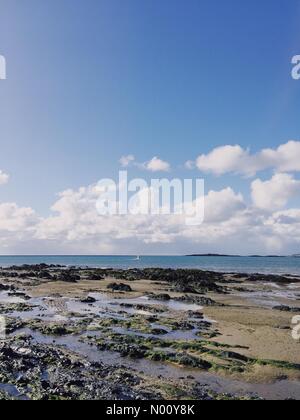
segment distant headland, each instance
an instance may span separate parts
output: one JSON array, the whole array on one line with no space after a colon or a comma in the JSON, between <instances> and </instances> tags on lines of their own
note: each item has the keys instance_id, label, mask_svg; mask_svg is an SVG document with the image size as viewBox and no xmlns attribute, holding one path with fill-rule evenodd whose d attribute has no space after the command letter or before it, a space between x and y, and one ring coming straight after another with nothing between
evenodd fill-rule
<instances>
[{"instance_id":1,"label":"distant headland","mask_svg":"<svg viewBox=\"0 0 300 420\"><path fill-rule=\"evenodd\" d=\"M300 258L300 254L290 255L246 255L248 256L242 255L220 254L210 253L209 253L207 254L195 254L185 255L188 257L220 257L239 258L247 257L250 258L287 258L289 257Z\"/></svg>"}]
</instances>

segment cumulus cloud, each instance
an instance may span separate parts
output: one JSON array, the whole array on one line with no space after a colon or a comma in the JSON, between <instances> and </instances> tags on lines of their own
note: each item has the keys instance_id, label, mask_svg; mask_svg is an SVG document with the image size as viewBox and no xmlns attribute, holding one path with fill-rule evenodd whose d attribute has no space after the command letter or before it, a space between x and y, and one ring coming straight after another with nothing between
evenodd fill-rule
<instances>
[{"instance_id":1,"label":"cumulus cloud","mask_svg":"<svg viewBox=\"0 0 300 420\"><path fill-rule=\"evenodd\" d=\"M155 157L145 164L144 165L146 170L153 172L166 172L170 171L171 167L169 163L157 157Z\"/></svg>"},{"instance_id":2,"label":"cumulus cloud","mask_svg":"<svg viewBox=\"0 0 300 420\"><path fill-rule=\"evenodd\" d=\"M261 152L260 157L261 161L260 164L263 168L274 168L281 172L300 172L300 141L290 141L285 144L280 146L276 149L265 149Z\"/></svg>"},{"instance_id":3,"label":"cumulus cloud","mask_svg":"<svg viewBox=\"0 0 300 420\"><path fill-rule=\"evenodd\" d=\"M184 215L137 215L115 216L102 216L97 213L96 204L99 197L99 190L97 184L82 188L76 191L70 190L61 193L56 203L52 206L52 210L55 214L39 222L36 227L36 237L40 240L54 240L66 243L70 242L79 244L92 243L97 251L102 244L117 251L123 240L135 242L135 246L139 248L151 244L170 244L183 241L198 241L204 228L203 238L209 232L211 223L216 225L229 220L239 212L245 209L243 198L240 194L235 194L233 190L229 188L221 191L210 191L205 200L205 205L207 212L205 219L206 228L197 227L193 229L185 224L186 219ZM144 192L138 194L143 196Z\"/></svg>"},{"instance_id":4,"label":"cumulus cloud","mask_svg":"<svg viewBox=\"0 0 300 420\"><path fill-rule=\"evenodd\" d=\"M268 222L268 223L282 225L290 225L293 229L293 225L300 225L300 209L287 209L289 210L284 210L276 212L271 216Z\"/></svg>"},{"instance_id":5,"label":"cumulus cloud","mask_svg":"<svg viewBox=\"0 0 300 420\"><path fill-rule=\"evenodd\" d=\"M252 199L255 206L262 209L273 211L284 208L288 202L289 199L295 196L300 195L300 181L295 180L294 176L287 174L275 174L271 179L267 181L263 181L259 179L254 180L251 185L252 194Z\"/></svg>"},{"instance_id":6,"label":"cumulus cloud","mask_svg":"<svg viewBox=\"0 0 300 420\"><path fill-rule=\"evenodd\" d=\"M34 211L30 208L25 208L19 207L14 203L4 203L0 205L0 232L6 231L7 232L23 232L33 227L37 223L38 219Z\"/></svg>"},{"instance_id":7,"label":"cumulus cloud","mask_svg":"<svg viewBox=\"0 0 300 420\"><path fill-rule=\"evenodd\" d=\"M300 246L300 210L275 212L265 211L266 205L258 199L257 205L248 207L242 195L229 188L218 191L209 191L205 197L205 216L204 223L198 226L186 226L184 215L151 215L101 216L97 213L96 204L99 194L99 187L95 184L76 190L68 190L60 194L59 198L52 208L54 214L39 221L35 227L35 237L40 241L53 241L66 250L70 249L82 252L126 253L135 252L145 253L170 252L184 253L194 250L201 252L212 250L219 252L248 253L258 253L287 252ZM283 174L279 174L270 181L273 186L280 181L282 186L295 185L293 178ZM276 201L278 206L283 204ZM277 197L274 191L273 196Z\"/></svg>"},{"instance_id":8,"label":"cumulus cloud","mask_svg":"<svg viewBox=\"0 0 300 420\"><path fill-rule=\"evenodd\" d=\"M248 206L242 195L231 188L225 188L219 191L209 191L205 197L205 216L203 224L196 226L187 226L185 215L147 215L101 216L97 211L96 203L102 190L97 183L74 190L67 190L61 193L51 208L49 217L39 217L32 208L20 207L14 203L0 203L0 249L13 253L20 250L27 253L74 253L81 254L90 253L94 254L165 253L215 252L238 253L252 253L295 252L300 246L300 209L279 209L298 188L298 181L286 174L278 174L268 181L255 180L253 184L254 197L252 205ZM272 192L272 202L278 207L274 210L264 200L264 191ZM289 191L282 202L279 197L283 190ZM281 186L277 191L276 187L277 183Z\"/></svg>"},{"instance_id":9,"label":"cumulus cloud","mask_svg":"<svg viewBox=\"0 0 300 420\"><path fill-rule=\"evenodd\" d=\"M239 172L242 167L242 162L248 158L248 152L244 150L238 145L234 146L227 145L227 146L218 147L206 155L202 155L197 158L196 163L197 168L203 172L211 172L217 175L221 175L230 172Z\"/></svg>"},{"instance_id":10,"label":"cumulus cloud","mask_svg":"<svg viewBox=\"0 0 300 420\"><path fill-rule=\"evenodd\" d=\"M226 145L213 149L210 153L200 155L195 162L196 166L200 171L217 175L223 175L228 173L232 173L250 176L254 176L257 172L272 168L278 172L300 172L300 141L290 141L274 149L264 149L255 154L251 154L250 150L244 149L238 145Z\"/></svg>"},{"instance_id":11,"label":"cumulus cloud","mask_svg":"<svg viewBox=\"0 0 300 420\"><path fill-rule=\"evenodd\" d=\"M0 251L10 253L15 253L20 252L24 254L32 252L34 248L28 245L31 241L36 242L34 238L37 225L39 223L39 219L35 212L30 208L20 207L14 203L2 203L0 206ZM22 247L26 242L26 245L23 249ZM41 249L36 247L36 253L38 253L37 249Z\"/></svg>"},{"instance_id":12,"label":"cumulus cloud","mask_svg":"<svg viewBox=\"0 0 300 420\"><path fill-rule=\"evenodd\" d=\"M9 175L0 170L0 185L4 185L4 184L8 183L10 177L9 176Z\"/></svg>"},{"instance_id":13,"label":"cumulus cloud","mask_svg":"<svg viewBox=\"0 0 300 420\"><path fill-rule=\"evenodd\" d=\"M214 223L230 219L232 217L238 212L246 208L242 194L236 194L231 188L227 188L220 191L210 191L205 198L205 222L214 222Z\"/></svg>"}]
</instances>

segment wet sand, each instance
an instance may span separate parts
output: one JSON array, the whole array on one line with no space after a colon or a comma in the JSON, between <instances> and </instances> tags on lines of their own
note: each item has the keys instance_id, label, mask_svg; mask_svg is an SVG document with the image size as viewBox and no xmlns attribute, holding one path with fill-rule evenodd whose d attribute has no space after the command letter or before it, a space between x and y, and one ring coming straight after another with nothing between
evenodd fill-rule
<instances>
[{"instance_id":1,"label":"wet sand","mask_svg":"<svg viewBox=\"0 0 300 420\"><path fill-rule=\"evenodd\" d=\"M45 267L10 268L1 271L0 285L5 285L0 290L0 315L5 316L9 329L6 339L1 341L3 348L15 346L23 340L28 351L35 349L51 352L53 347L78 355L82 363L85 358L92 363L102 363L108 371L106 379L108 396L112 397L111 390L116 384L112 376L119 368L130 374L134 368L134 378L138 379L139 385L135 385L133 379L128 391L133 396L152 391L146 398L170 399L187 397L193 390L193 399L263 398L272 399L300 398L299 386L300 370L299 342L292 338L292 317L300 313L300 297L299 279L260 277L239 277L235 275L182 271L111 271L79 269L67 270L62 267ZM22 398L39 399L39 394L26 391L4 369L2 376L8 376L7 381L0 381L0 398ZM60 378L47 373L46 392L40 391L45 399L50 395ZM87 399L101 399L101 389L96 388L94 394L84 395ZM35 388L39 389L41 378L34 378ZM78 399L78 394L69 392L70 399ZM117 399L125 399L120 390ZM51 365L45 370L50 372L54 369ZM19 393L10 391L15 386ZM66 392L64 384L62 394Z\"/></svg>"}]
</instances>

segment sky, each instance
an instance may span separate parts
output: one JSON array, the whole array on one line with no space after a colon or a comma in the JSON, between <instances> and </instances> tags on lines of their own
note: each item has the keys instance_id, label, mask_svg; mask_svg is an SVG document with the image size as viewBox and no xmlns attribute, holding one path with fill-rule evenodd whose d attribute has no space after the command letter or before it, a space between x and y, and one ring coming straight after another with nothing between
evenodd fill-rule
<instances>
[{"instance_id":1,"label":"sky","mask_svg":"<svg viewBox=\"0 0 300 420\"><path fill-rule=\"evenodd\" d=\"M291 79L292 57L300 54L300 0L241 1L237 0L143 0L0 0L0 54L6 58L8 80L0 80L0 254L181 254L198 252L267 253L300 253L300 81ZM191 229L175 217L128 217L103 219L95 212L96 182L103 178L117 178L120 168L127 169L131 178L140 177L149 180L154 177L205 178L206 216L203 225Z\"/></svg>"}]
</instances>

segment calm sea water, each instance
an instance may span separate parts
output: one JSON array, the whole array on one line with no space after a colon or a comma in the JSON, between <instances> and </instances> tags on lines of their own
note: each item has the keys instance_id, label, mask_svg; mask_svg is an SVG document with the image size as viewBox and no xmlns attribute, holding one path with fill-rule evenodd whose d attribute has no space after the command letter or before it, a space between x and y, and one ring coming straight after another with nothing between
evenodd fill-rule
<instances>
[{"instance_id":1,"label":"calm sea water","mask_svg":"<svg viewBox=\"0 0 300 420\"><path fill-rule=\"evenodd\" d=\"M149 267L172 268L190 268L216 271L229 272L258 273L287 274L291 274L300 275L300 258L292 257L280 257L276 258L268 257L196 257L174 256L146 256L138 258L133 256L0 256L0 266L7 267L12 265L35 264L43 263L50 264L57 264L71 266L83 266L107 268L142 268Z\"/></svg>"}]
</instances>

